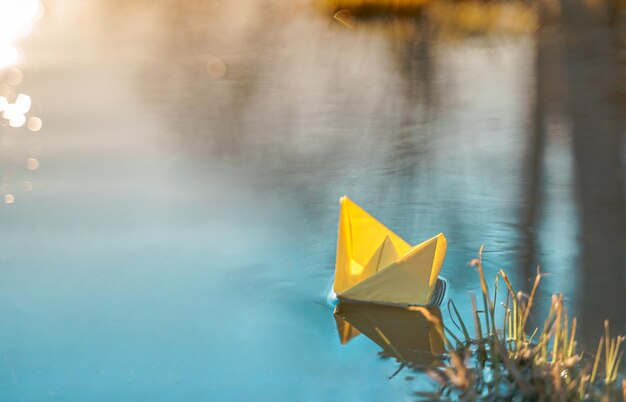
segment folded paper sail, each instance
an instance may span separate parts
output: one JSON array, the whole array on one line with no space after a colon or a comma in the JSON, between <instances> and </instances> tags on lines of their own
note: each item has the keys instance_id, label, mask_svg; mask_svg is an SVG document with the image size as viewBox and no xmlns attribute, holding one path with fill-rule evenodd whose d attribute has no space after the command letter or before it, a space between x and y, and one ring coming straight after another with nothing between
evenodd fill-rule
<instances>
[{"instance_id":1,"label":"folded paper sail","mask_svg":"<svg viewBox=\"0 0 626 402\"><path fill-rule=\"evenodd\" d=\"M445 256L447 243L443 233L413 247L373 217L344 195L340 200L340 208L334 290L340 300L347 300L404 306L419 305L435 305L441 302L443 296L440 291L443 283L437 279Z\"/></svg>"},{"instance_id":2,"label":"folded paper sail","mask_svg":"<svg viewBox=\"0 0 626 402\"><path fill-rule=\"evenodd\" d=\"M382 305L344 302L339 302L334 314L341 344L347 344L355 337L362 333L381 347L387 356L395 357L399 362L413 366L441 365L441 359L445 350L444 341L440 333L433 323L427 320L422 312ZM427 309L429 314L441 321L441 313L438 308L432 307Z\"/></svg>"}]
</instances>

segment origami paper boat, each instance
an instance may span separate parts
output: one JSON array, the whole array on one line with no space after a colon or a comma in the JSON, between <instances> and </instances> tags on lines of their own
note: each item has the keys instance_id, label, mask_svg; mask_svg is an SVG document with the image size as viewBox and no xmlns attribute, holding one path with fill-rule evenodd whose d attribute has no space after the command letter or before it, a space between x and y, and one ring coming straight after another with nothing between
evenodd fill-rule
<instances>
[{"instance_id":1,"label":"origami paper boat","mask_svg":"<svg viewBox=\"0 0 626 402\"><path fill-rule=\"evenodd\" d=\"M447 243L443 233L415 246L412 246L373 217L346 196L340 198L340 211L334 286L334 291L340 300L346 300L403 306L421 305L426 306L436 306L441 303L445 289L445 283L438 278L445 255Z\"/></svg>"},{"instance_id":2,"label":"origami paper boat","mask_svg":"<svg viewBox=\"0 0 626 402\"><path fill-rule=\"evenodd\" d=\"M355 337L362 333L381 347L387 356L395 357L398 361L415 366L437 365L441 363L441 356L445 352L444 341L434 324L428 321L421 312L384 305L340 302L335 311L334 315L340 339L341 344L346 344ZM427 310L435 317L441 320L441 313L438 308L432 307Z\"/></svg>"}]
</instances>

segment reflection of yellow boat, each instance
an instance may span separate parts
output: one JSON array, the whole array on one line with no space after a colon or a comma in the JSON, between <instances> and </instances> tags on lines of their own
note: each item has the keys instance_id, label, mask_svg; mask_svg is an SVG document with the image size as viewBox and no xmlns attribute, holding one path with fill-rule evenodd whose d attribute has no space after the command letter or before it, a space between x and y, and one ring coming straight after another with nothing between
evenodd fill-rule
<instances>
[{"instance_id":1,"label":"reflection of yellow boat","mask_svg":"<svg viewBox=\"0 0 626 402\"><path fill-rule=\"evenodd\" d=\"M441 355L445 352L443 339L434 324L428 321L421 312L395 307L371 304L340 302L335 311L335 318L341 343L346 344L361 332L381 347L386 355L396 358L400 362L410 366L424 366L441 364ZM432 307L427 310L441 321L440 309Z\"/></svg>"},{"instance_id":2,"label":"reflection of yellow boat","mask_svg":"<svg viewBox=\"0 0 626 402\"><path fill-rule=\"evenodd\" d=\"M447 245L445 237L441 234L415 246L409 244L374 218L344 195L341 200L338 235L334 290L340 300L345 300L405 306L416 305L437 305L442 301L445 284L437 279L444 259Z\"/></svg>"}]
</instances>

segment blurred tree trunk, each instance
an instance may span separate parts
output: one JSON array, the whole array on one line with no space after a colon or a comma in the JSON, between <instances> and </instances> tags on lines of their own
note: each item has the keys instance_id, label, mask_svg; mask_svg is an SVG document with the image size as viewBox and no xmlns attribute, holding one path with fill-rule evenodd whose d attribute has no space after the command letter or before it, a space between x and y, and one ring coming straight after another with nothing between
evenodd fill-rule
<instances>
[{"instance_id":1,"label":"blurred tree trunk","mask_svg":"<svg viewBox=\"0 0 626 402\"><path fill-rule=\"evenodd\" d=\"M569 104L575 165L576 188L581 220L581 294L579 310L581 316L583 341L591 348L590 342L598 336L603 318L609 318L617 331L624 333L626 297L625 230L624 186L621 159L624 129L623 112L619 97L620 80L618 41L616 27L613 21L615 10L610 10L610 2L599 0L561 0L561 6L563 31L565 36L565 54Z\"/></svg>"},{"instance_id":2,"label":"blurred tree trunk","mask_svg":"<svg viewBox=\"0 0 626 402\"><path fill-rule=\"evenodd\" d=\"M525 187L525 197L521 221L525 254L522 258L522 265L525 271L523 276L530 279L534 278L539 261L539 248L537 234L537 229L540 224L541 212L544 203L543 184L545 151L548 138L548 122L550 113L563 113L563 102L566 97L565 90L565 80L562 73L565 68L563 45L563 37L558 19L559 7L553 2L539 2L537 8L539 27L535 36L535 64L534 107L532 113L532 124L526 147L526 157L525 162L526 170L524 179ZM531 279L523 290L529 292L532 285Z\"/></svg>"}]
</instances>

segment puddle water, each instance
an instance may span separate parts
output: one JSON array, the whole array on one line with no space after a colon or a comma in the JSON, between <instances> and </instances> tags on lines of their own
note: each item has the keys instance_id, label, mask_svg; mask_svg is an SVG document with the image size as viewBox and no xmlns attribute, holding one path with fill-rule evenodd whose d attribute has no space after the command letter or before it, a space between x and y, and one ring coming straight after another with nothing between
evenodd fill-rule
<instances>
[{"instance_id":1,"label":"puddle water","mask_svg":"<svg viewBox=\"0 0 626 402\"><path fill-rule=\"evenodd\" d=\"M607 293L611 303L623 303L623 246L622 201L603 206L604 234L593 224L588 238L584 234L594 216L592 199L577 207L578 188L589 185L588 161L572 150L582 146L572 139L582 122L571 120L563 102L538 107L537 83L545 79L537 65L538 43L561 48L554 35L539 43L536 35L470 36L454 40L432 40L421 25L400 21L358 22L352 29L302 2L276 1L92 1L48 0L30 35L19 40L21 83L2 86L33 98L29 113L43 122L40 132L2 123L2 197L14 196L0 207L0 391L5 401L229 401L331 401L412 400L412 390L428 390L430 382L407 370L389 379L399 367L396 359L421 360L442 347L418 313L379 307L340 306L336 316L325 300L334 272L339 197L346 194L412 244L444 232L449 250L441 273L463 314L469 311L468 291L478 289L477 275L467 263L484 243L487 277L504 267L520 289L527 288L537 262L554 275L547 279L540 299L548 302L551 292L567 290L573 311L583 313L581 327L610 315L619 329L625 322L615 307L604 311L598 299ZM582 257L605 234L612 237L596 277ZM547 138L539 171L533 161L538 108L543 112ZM613 179L606 177L592 185L601 195L616 187ZM608 136L620 127L617 113L604 116L615 124L603 128ZM551 98L559 98L563 88L547 85ZM601 98L616 110L618 98ZM594 299L594 313L581 301ZM384 338L391 340L397 350L387 348ZM391 358L376 358L381 349ZM557 67L547 77L560 76Z\"/></svg>"}]
</instances>

